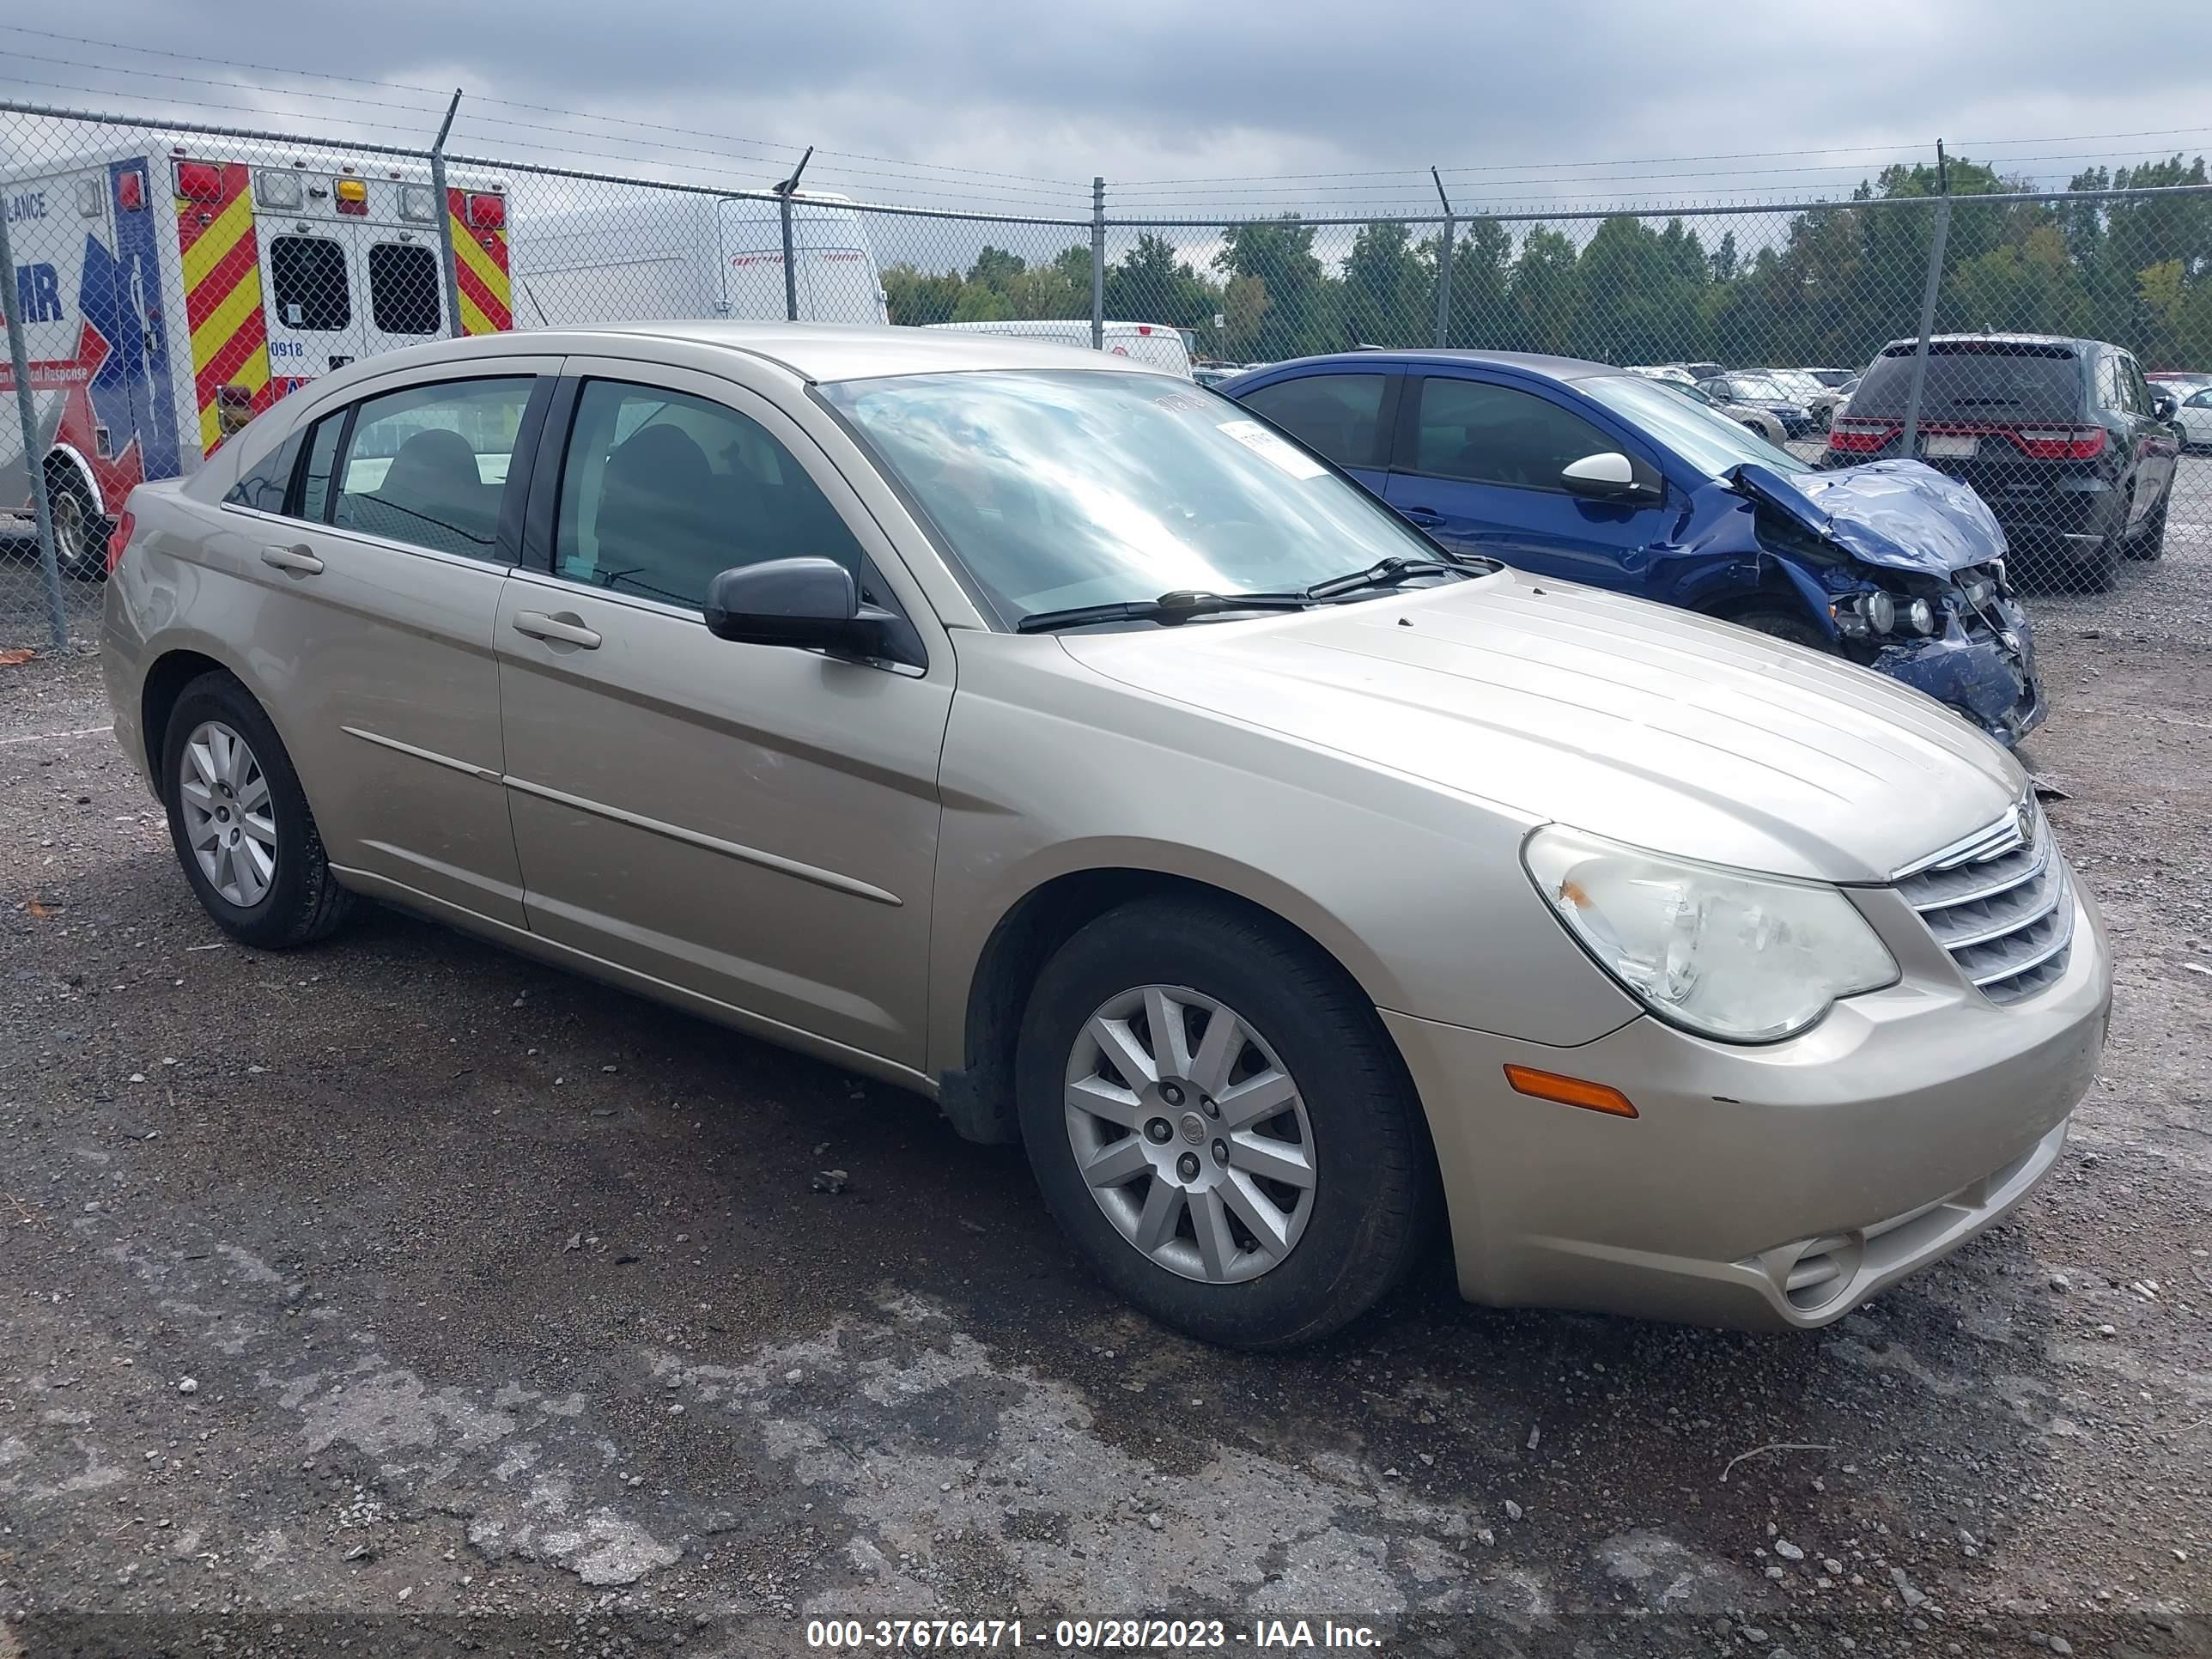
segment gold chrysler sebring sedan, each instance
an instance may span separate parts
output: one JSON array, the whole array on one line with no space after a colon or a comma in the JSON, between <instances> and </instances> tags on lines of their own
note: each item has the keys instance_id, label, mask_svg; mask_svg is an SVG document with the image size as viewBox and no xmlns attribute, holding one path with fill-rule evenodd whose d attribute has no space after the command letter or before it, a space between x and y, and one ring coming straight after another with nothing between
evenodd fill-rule
<instances>
[{"instance_id":1,"label":"gold chrysler sebring sedan","mask_svg":"<svg viewBox=\"0 0 2212 1659\"><path fill-rule=\"evenodd\" d=\"M1447 553L1265 422L1189 383L1061 345L906 330L682 323L474 338L392 352L314 380L263 415L188 480L140 487L112 538L104 658L118 738L165 805L184 876L221 927L264 949L319 939L374 898L933 1097L970 1139L1021 1142L1059 1225L1103 1279L1155 1317L1209 1340L1261 1347L1315 1338L1365 1310L1444 1232L1466 1297L1751 1326L1817 1326L1956 1247L2013 1208L2051 1168L2100 1055L2111 993L2107 943L2015 760L1938 705L1888 679L1734 626ZM1573 463L1558 483L1601 515L1622 492L1674 490L1606 455Z\"/></svg>"}]
</instances>

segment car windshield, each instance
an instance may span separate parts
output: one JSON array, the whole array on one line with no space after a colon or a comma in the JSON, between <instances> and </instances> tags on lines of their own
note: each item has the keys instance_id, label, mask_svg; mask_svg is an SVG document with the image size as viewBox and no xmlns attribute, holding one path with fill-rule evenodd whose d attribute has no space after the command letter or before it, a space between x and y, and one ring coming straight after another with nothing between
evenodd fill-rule
<instances>
[{"instance_id":1,"label":"car windshield","mask_svg":"<svg viewBox=\"0 0 2212 1659\"><path fill-rule=\"evenodd\" d=\"M1739 400L1789 402L1789 394L1772 379L1762 376L1741 376L1729 379L1726 383L1729 395Z\"/></svg>"},{"instance_id":2,"label":"car windshield","mask_svg":"<svg viewBox=\"0 0 2212 1659\"><path fill-rule=\"evenodd\" d=\"M1745 462L1757 462L1778 473L1793 474L1812 471L1808 464L1771 443L1716 409L1659 383L1626 374L1607 374L1575 381L1575 387L1647 434L1708 476L1718 479Z\"/></svg>"},{"instance_id":3,"label":"car windshield","mask_svg":"<svg viewBox=\"0 0 2212 1659\"><path fill-rule=\"evenodd\" d=\"M1077 606L1149 599L1184 589L1223 593L1293 591L1389 557L1436 559L1437 550L1368 494L1225 399L1166 376L1097 370L945 373L823 385L820 393L855 427L927 516L946 546L1011 625L1024 616Z\"/></svg>"}]
</instances>

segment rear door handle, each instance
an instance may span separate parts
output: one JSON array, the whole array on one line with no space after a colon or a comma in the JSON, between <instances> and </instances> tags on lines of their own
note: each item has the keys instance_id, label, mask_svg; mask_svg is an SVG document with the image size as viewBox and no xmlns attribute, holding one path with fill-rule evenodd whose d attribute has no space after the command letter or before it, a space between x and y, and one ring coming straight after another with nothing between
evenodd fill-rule
<instances>
[{"instance_id":1,"label":"rear door handle","mask_svg":"<svg viewBox=\"0 0 2212 1659\"><path fill-rule=\"evenodd\" d=\"M260 552L261 562L270 567L300 574L320 574L325 568L324 562L303 544L290 546L264 546Z\"/></svg>"},{"instance_id":2,"label":"rear door handle","mask_svg":"<svg viewBox=\"0 0 2212 1659\"><path fill-rule=\"evenodd\" d=\"M585 649L597 649L602 643L602 635L575 622L535 611L521 611L514 616L512 625L516 631L533 638L574 646Z\"/></svg>"}]
</instances>

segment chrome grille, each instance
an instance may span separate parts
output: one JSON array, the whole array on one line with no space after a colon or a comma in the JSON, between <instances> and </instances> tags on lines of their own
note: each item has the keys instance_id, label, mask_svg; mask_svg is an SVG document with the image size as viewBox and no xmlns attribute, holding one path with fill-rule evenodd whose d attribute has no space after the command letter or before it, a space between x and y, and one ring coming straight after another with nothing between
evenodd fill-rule
<instances>
[{"instance_id":1,"label":"chrome grille","mask_svg":"<svg viewBox=\"0 0 2212 1659\"><path fill-rule=\"evenodd\" d=\"M1969 981L1994 1003L2014 1003L2047 988L2063 974L2070 948L2074 914L2069 878L2039 805L2030 799L1983 831L1938 853L1899 876L1897 888Z\"/></svg>"}]
</instances>

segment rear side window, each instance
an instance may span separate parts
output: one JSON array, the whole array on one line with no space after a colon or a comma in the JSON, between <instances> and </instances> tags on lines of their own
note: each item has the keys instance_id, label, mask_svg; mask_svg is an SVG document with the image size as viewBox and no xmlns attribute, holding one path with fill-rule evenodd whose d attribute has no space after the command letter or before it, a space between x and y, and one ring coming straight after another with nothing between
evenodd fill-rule
<instances>
[{"instance_id":1,"label":"rear side window","mask_svg":"<svg viewBox=\"0 0 2212 1659\"><path fill-rule=\"evenodd\" d=\"M328 238L282 235L270 243L271 289L277 319L283 326L305 331L331 331L349 327L353 313L343 245Z\"/></svg>"},{"instance_id":2,"label":"rear side window","mask_svg":"<svg viewBox=\"0 0 2212 1659\"><path fill-rule=\"evenodd\" d=\"M1381 464L1378 431L1387 377L1379 374L1310 374L1261 388L1239 400L1300 440L1310 447L1343 466L1373 466Z\"/></svg>"},{"instance_id":3,"label":"rear side window","mask_svg":"<svg viewBox=\"0 0 2212 1659\"><path fill-rule=\"evenodd\" d=\"M1590 423L1550 400L1518 389L1474 380L1430 376L1419 381L1412 470L1427 476L1520 488L1561 489L1560 473L1566 465L1592 454L1620 450L1621 446Z\"/></svg>"},{"instance_id":4,"label":"rear side window","mask_svg":"<svg viewBox=\"0 0 2212 1659\"><path fill-rule=\"evenodd\" d=\"M530 376L419 386L361 403L342 465L333 522L340 527L445 553L488 559L499 558L496 533L500 507L520 423L534 384Z\"/></svg>"},{"instance_id":5,"label":"rear side window","mask_svg":"<svg viewBox=\"0 0 2212 1659\"><path fill-rule=\"evenodd\" d=\"M289 486L302 447L301 434L295 432L256 464L249 468L225 495L224 502L271 514L283 514Z\"/></svg>"},{"instance_id":6,"label":"rear side window","mask_svg":"<svg viewBox=\"0 0 2212 1659\"><path fill-rule=\"evenodd\" d=\"M301 484L299 516L316 523L326 522L338 446L343 429L346 411L341 410L319 420L309 434Z\"/></svg>"},{"instance_id":7,"label":"rear side window","mask_svg":"<svg viewBox=\"0 0 2212 1659\"><path fill-rule=\"evenodd\" d=\"M430 336L441 331L441 285L436 258L428 246L418 244L378 244L368 249L367 262L372 320L376 330L394 334Z\"/></svg>"},{"instance_id":8,"label":"rear side window","mask_svg":"<svg viewBox=\"0 0 2212 1659\"><path fill-rule=\"evenodd\" d=\"M724 569L779 557L814 556L834 559L861 577L864 553L842 517L789 452L759 424L736 410L672 390L595 380L586 383L580 398L562 475L554 554L556 574L571 580L694 609L702 607L709 581Z\"/></svg>"},{"instance_id":9,"label":"rear side window","mask_svg":"<svg viewBox=\"0 0 2212 1659\"><path fill-rule=\"evenodd\" d=\"M2083 370L2072 348L1997 342L1939 342L1931 343L1920 414L1923 422L2006 423L2036 421L2071 423L2081 412ZM1877 357L1851 398L1850 417L1903 419L1908 404L1913 363L1911 347Z\"/></svg>"}]
</instances>

